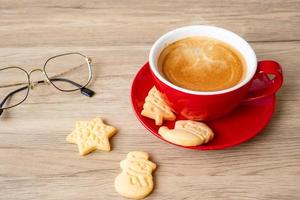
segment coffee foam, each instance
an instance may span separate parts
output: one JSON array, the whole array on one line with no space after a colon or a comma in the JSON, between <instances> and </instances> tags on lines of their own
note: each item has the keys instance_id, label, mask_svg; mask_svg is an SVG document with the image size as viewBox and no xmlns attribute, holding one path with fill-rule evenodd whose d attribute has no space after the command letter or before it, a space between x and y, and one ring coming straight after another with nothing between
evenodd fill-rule
<instances>
[{"instance_id":1,"label":"coffee foam","mask_svg":"<svg viewBox=\"0 0 300 200\"><path fill-rule=\"evenodd\" d=\"M223 42L212 38L202 37L188 37L175 42L167 46L162 52L158 60L158 65L161 72L168 80L174 84L184 88L199 91L215 91L229 88L237 84L242 80L246 70L244 60L240 53L234 49L234 48Z\"/></svg>"}]
</instances>

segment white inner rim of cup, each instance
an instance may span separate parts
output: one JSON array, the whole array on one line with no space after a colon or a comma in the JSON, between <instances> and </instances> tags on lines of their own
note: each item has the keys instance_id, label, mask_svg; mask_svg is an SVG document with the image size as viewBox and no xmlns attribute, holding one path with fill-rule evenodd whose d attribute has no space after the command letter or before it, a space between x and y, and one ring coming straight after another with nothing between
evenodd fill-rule
<instances>
[{"instance_id":1,"label":"white inner rim of cup","mask_svg":"<svg viewBox=\"0 0 300 200\"><path fill-rule=\"evenodd\" d=\"M186 93L200 95L206 95L221 94L229 92L237 89L241 87L250 81L254 75L256 71L257 65L257 61L255 53L250 45L242 38L236 34L228 30L221 28L212 26L200 25L194 26L188 26L176 29L165 34L158 39L151 48L149 56L149 60L150 68L157 78L165 84L175 89ZM160 54L165 47L174 42L180 39L192 36L204 36L214 38L222 41L231 45L235 48L241 53L245 60L247 71L245 76L243 80L233 87L222 90L214 91L196 91L187 89L177 86L170 82L165 78L160 73L157 66L157 62Z\"/></svg>"}]
</instances>

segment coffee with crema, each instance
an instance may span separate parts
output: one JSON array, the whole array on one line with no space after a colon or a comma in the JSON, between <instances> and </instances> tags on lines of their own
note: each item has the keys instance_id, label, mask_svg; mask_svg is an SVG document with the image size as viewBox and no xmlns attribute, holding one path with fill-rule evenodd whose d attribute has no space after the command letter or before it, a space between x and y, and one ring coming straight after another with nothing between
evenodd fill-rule
<instances>
[{"instance_id":1,"label":"coffee with crema","mask_svg":"<svg viewBox=\"0 0 300 200\"><path fill-rule=\"evenodd\" d=\"M165 77L168 80L172 83L180 87L196 91L214 91L223 90L237 85L244 77L246 73L246 68L244 59L240 53L235 48L228 44L212 38L195 36L182 39L170 44L161 53L158 60L158 66L160 71Z\"/></svg>"}]
</instances>

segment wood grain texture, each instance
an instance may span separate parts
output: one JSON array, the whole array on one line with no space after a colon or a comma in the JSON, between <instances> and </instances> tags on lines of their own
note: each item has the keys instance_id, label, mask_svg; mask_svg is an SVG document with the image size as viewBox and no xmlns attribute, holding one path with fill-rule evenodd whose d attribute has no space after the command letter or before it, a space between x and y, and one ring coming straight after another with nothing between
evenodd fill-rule
<instances>
[{"instance_id":1,"label":"wood grain texture","mask_svg":"<svg viewBox=\"0 0 300 200\"><path fill-rule=\"evenodd\" d=\"M0 199L24 200L31 199L122 199L115 191L113 185L114 178L120 173L119 163L130 150L143 150L149 152L152 160L158 164L158 168L154 174L156 184L155 191L146 199L204 199L208 200L225 199L300 199L300 106L300 70L299 66L300 60L300 1L289 0L243 1L232 0L226 1L168 1L133 1L97 0L87 1L72 0L60 1L46 1L36 0L28 1L12 0L8 1L0 0L0 66L19 65L27 69L42 66L46 58L64 52L79 51L93 58L95 73L91 88L98 93L92 98L87 98L77 93L62 93L51 87L41 86L31 91L28 99L20 106L5 113L0 119ZM130 88L133 77L146 60L152 43L163 33L174 28L192 24L212 24L233 30L247 39L255 50L259 59L273 59L279 61L282 65L285 77L284 85L278 95L277 109L271 122L260 135L248 142L233 148L217 151L194 151L177 148L159 141L146 130L142 126L135 117L130 105ZM111 140L113 149L110 153L97 151L85 157L79 157L76 146L65 142L66 135L74 128L74 121L90 119L96 116L103 117L107 122L119 128L119 133Z\"/></svg>"}]
</instances>

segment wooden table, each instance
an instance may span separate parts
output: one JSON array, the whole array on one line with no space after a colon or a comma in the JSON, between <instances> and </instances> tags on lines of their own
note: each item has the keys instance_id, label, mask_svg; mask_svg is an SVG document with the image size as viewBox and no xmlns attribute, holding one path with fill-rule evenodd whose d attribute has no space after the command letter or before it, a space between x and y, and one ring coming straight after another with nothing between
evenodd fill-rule
<instances>
[{"instance_id":1,"label":"wooden table","mask_svg":"<svg viewBox=\"0 0 300 200\"><path fill-rule=\"evenodd\" d=\"M17 65L30 69L41 66L47 57L66 52L79 51L93 58L96 72L91 88L98 93L92 98L87 98L77 93L64 94L51 87L41 86L31 91L28 100L18 107L5 112L0 121L0 199L44 199L122 199L113 188L114 179L120 171L119 163L131 150L143 150L151 153L151 159L157 163L159 167L155 173L155 189L148 199L273 199L300 199L300 95L299 91L300 81L300 4L300 0L230 1L191 1L158 0L144 1L110 1L80 1L76 0L56 1L46 1L36 0L30 1L11 0L0 2L0 66ZM284 85L278 94L276 111L271 122L259 136L237 147L218 151L194 151L177 148L162 142L149 133L137 120L131 108L129 95L132 79L141 66L147 59L150 47L159 36L168 31L178 27L192 24L206 24L224 27L238 33L249 41L257 53L259 59L273 59L279 61L282 65L285 77ZM66 135L74 128L74 121L90 119L96 116L104 117L106 121L119 128L119 132L112 140L113 151L109 152L97 151L85 157L79 157L76 146L65 142Z\"/></svg>"}]
</instances>

